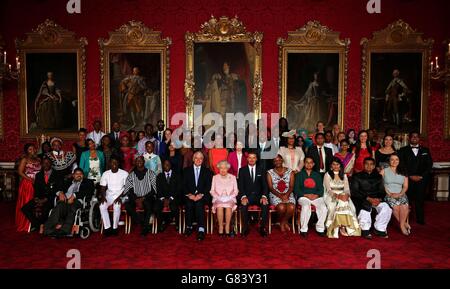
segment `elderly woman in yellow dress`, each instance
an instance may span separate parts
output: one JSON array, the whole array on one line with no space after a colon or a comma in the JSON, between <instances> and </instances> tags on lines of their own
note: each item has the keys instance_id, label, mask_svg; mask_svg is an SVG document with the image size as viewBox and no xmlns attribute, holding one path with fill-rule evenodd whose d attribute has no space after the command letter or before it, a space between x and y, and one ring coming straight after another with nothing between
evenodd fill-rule
<instances>
[{"instance_id":1,"label":"elderly woman in yellow dress","mask_svg":"<svg viewBox=\"0 0 450 289\"><path fill-rule=\"evenodd\" d=\"M228 172L230 168L230 164L225 160L221 160L223 161L218 162L217 167L219 172L213 177L212 182L211 189L210 193L212 197L212 211L217 213L217 217L219 226L219 235L224 235L224 214L225 216L225 233L227 236L231 236L230 230L230 226L232 214L237 208L236 202L237 203L236 199L238 192L236 177Z\"/></svg>"}]
</instances>

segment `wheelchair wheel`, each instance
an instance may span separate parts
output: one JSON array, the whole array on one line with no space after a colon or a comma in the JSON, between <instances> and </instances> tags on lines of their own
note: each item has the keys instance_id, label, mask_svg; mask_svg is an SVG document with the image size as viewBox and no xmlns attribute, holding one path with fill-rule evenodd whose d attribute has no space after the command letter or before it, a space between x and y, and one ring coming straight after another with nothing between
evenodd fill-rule
<instances>
[{"instance_id":1,"label":"wheelchair wheel","mask_svg":"<svg viewBox=\"0 0 450 289\"><path fill-rule=\"evenodd\" d=\"M101 222L101 218L99 206L101 204L98 202L96 202L92 204L89 210L89 226L92 231L92 232L96 232L100 231Z\"/></svg>"},{"instance_id":2,"label":"wheelchair wheel","mask_svg":"<svg viewBox=\"0 0 450 289\"><path fill-rule=\"evenodd\" d=\"M86 226L82 226L84 227L81 227L79 234L80 233L81 240L82 239L87 239L90 235L90 228Z\"/></svg>"}]
</instances>

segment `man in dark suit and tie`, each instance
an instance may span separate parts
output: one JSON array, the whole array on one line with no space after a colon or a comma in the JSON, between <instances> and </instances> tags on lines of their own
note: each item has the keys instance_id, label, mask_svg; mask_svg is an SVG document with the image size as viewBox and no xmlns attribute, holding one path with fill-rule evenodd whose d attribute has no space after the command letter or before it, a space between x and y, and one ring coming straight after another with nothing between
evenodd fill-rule
<instances>
[{"instance_id":1,"label":"man in dark suit and tie","mask_svg":"<svg viewBox=\"0 0 450 289\"><path fill-rule=\"evenodd\" d=\"M409 180L407 195L413 202L414 200L416 215L416 222L419 224L425 224L424 215L424 204L427 185L431 174L433 162L429 149L420 145L420 136L419 132L414 131L409 134L410 145L404 147L399 150L400 164L407 169Z\"/></svg>"},{"instance_id":2,"label":"man in dark suit and tie","mask_svg":"<svg viewBox=\"0 0 450 289\"><path fill-rule=\"evenodd\" d=\"M43 232L43 224L47 221L50 210L54 207L54 203L57 192L63 191L64 179L58 175L56 171L52 170L52 161L45 156L42 161L42 170L36 174L34 185L34 198L22 207L21 209L24 214L31 223L31 231L39 229L42 234Z\"/></svg>"},{"instance_id":3,"label":"man in dark suit and tie","mask_svg":"<svg viewBox=\"0 0 450 289\"><path fill-rule=\"evenodd\" d=\"M197 240L203 240L205 237L205 225L204 206L209 204L212 179L212 174L210 170L202 165L205 157L201 151L196 151L193 156L193 165L184 169L183 176L183 181L185 200L186 222L186 228L185 235L190 236L192 233L192 225L194 214L194 212L197 219L198 227L198 231Z\"/></svg>"},{"instance_id":4,"label":"man in dark suit and tie","mask_svg":"<svg viewBox=\"0 0 450 289\"><path fill-rule=\"evenodd\" d=\"M258 136L257 151L257 165L261 167L262 171L266 172L271 169L273 168L273 160L276 156L278 151L275 147L272 142L267 139L267 135L263 133Z\"/></svg>"},{"instance_id":5,"label":"man in dark suit and tie","mask_svg":"<svg viewBox=\"0 0 450 289\"><path fill-rule=\"evenodd\" d=\"M331 149L324 146L325 138L324 134L319 132L315 136L315 145L311 146L307 153L307 157L311 157L314 161L314 165L313 170L319 172L323 177L330 168L333 158L333 154Z\"/></svg>"},{"instance_id":6,"label":"man in dark suit and tie","mask_svg":"<svg viewBox=\"0 0 450 289\"><path fill-rule=\"evenodd\" d=\"M163 208L169 208L171 212L166 214L168 217L169 223L173 218L177 218L176 219L177 228L179 226L178 221L178 208L183 188L183 183L180 175L173 171L171 163L169 160L164 160L162 167L163 167L163 171L158 175L156 180L157 188L157 193L156 210L158 222L158 227L161 232L165 230L165 222L163 222Z\"/></svg>"},{"instance_id":7,"label":"man in dark suit and tie","mask_svg":"<svg viewBox=\"0 0 450 289\"><path fill-rule=\"evenodd\" d=\"M119 149L121 144L120 143L120 138L125 135L127 133L120 130L121 127L119 122L114 122L112 125L112 131L108 134L111 140L112 145L117 149Z\"/></svg>"},{"instance_id":8,"label":"man in dark suit and tie","mask_svg":"<svg viewBox=\"0 0 450 289\"><path fill-rule=\"evenodd\" d=\"M162 120L158 120L157 125L157 132L156 130L153 134L153 137L157 139L159 142L158 155L160 156L164 156L167 150L166 145L164 141L164 137L165 127L164 120L160 119Z\"/></svg>"},{"instance_id":9,"label":"man in dark suit and tie","mask_svg":"<svg viewBox=\"0 0 450 289\"><path fill-rule=\"evenodd\" d=\"M269 199L268 184L267 186L266 172L261 167L257 165L257 153L254 151L249 151L247 158L248 165L241 168L239 171L238 185L239 191L238 199L241 205L240 210L242 215L243 229L242 233L245 237L249 233L248 220L248 206L255 205L259 206L261 210L262 221L259 230L262 237L267 236L266 226L268 218Z\"/></svg>"}]
</instances>

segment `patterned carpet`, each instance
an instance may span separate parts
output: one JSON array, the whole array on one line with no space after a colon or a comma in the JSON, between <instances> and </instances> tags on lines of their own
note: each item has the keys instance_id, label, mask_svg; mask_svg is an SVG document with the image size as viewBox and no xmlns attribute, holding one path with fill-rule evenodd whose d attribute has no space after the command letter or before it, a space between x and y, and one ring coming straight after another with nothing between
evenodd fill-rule
<instances>
[{"instance_id":1,"label":"patterned carpet","mask_svg":"<svg viewBox=\"0 0 450 289\"><path fill-rule=\"evenodd\" d=\"M0 203L0 268L65 268L68 260L65 253L70 249L78 249L81 253L81 268L170 268L174 269L225 268L247 269L266 268L274 269L281 268L346 268L365 269L368 261L367 250L378 249L381 254L381 268L450 268L450 202L431 202L426 204L427 226L421 226L412 221L412 236L408 237L401 235L393 220L389 228L390 239L381 239L365 240L361 238L341 238L337 240L318 237L312 230L307 240L303 240L297 235L281 233L278 227L274 226L272 235L264 239L259 236L254 227L246 239L239 237L232 239L223 239L216 235L208 235L203 242L195 241L195 234L188 238L178 235L172 225L163 233L156 235L149 235L144 238L139 235L140 229L135 226L130 235L123 236L123 228L120 236L105 239L99 234L95 234L85 241L78 238L60 240L41 237L36 233L31 234L17 233L14 229L14 203Z\"/></svg>"}]
</instances>

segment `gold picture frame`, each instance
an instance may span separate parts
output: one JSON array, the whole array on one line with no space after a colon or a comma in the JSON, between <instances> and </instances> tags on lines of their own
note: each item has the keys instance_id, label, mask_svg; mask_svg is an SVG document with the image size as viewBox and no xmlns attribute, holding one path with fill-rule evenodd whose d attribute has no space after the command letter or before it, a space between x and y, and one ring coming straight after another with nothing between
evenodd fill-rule
<instances>
[{"instance_id":1,"label":"gold picture frame","mask_svg":"<svg viewBox=\"0 0 450 289\"><path fill-rule=\"evenodd\" d=\"M444 136L446 140L450 140L450 49L448 50L446 50L445 57L445 64L444 68L446 72L446 75L444 76L445 94L444 98L445 104L444 128L445 132L444 131ZM450 39L447 39L445 42L446 46L444 48L450 47L450 43Z\"/></svg>"},{"instance_id":2,"label":"gold picture frame","mask_svg":"<svg viewBox=\"0 0 450 289\"><path fill-rule=\"evenodd\" d=\"M0 70L0 139L3 139L4 134L3 123L3 104L4 100L3 93L3 75L1 75L6 67L5 68L3 64L1 64L0 65L2 65L2 68L0 68L1 72ZM0 35L0 56L4 57L3 56L3 52L5 49L5 43L3 39L2 35Z\"/></svg>"},{"instance_id":3,"label":"gold picture frame","mask_svg":"<svg viewBox=\"0 0 450 289\"><path fill-rule=\"evenodd\" d=\"M196 33L187 32L185 35L186 49L186 75L184 88L187 119L188 127L192 127L194 122L194 107L196 96L195 69L194 71L195 61L194 57L195 53L195 45L210 44L223 44L238 43L249 44L254 48L254 53L252 61L253 71L250 71L252 85L251 83L250 92L247 91L247 102L249 94L253 97L251 104L252 108L248 112L253 111L255 116L254 122L261 117L262 84L262 42L263 34L260 32L248 32L245 26L237 17L231 18L223 16L218 19L212 16L209 20L201 25L200 31Z\"/></svg>"},{"instance_id":4,"label":"gold picture frame","mask_svg":"<svg viewBox=\"0 0 450 289\"><path fill-rule=\"evenodd\" d=\"M287 38L278 38L277 43L279 47L279 104L280 116L288 118L288 92L289 88L288 69L289 65L288 60L289 56L312 57L316 58L322 56L330 58L335 53L333 65L323 63L322 68L328 67L338 71L338 76L333 76L336 80L333 89L338 97L332 101L337 102L337 123L342 129L344 125L345 97L347 93L347 83L348 57L350 41L348 38L340 39L340 33L332 30L318 21L309 21L306 25L294 31L289 31ZM318 119L313 121L315 125L318 120L327 122L327 119ZM322 69L316 66L314 72ZM307 124L304 120L299 120L300 123ZM301 93L305 92L304 86L302 87ZM311 65L317 66L312 60ZM301 102L302 96L297 102ZM305 75L303 71L300 75ZM334 99L337 96L333 95Z\"/></svg>"},{"instance_id":5,"label":"gold picture frame","mask_svg":"<svg viewBox=\"0 0 450 289\"><path fill-rule=\"evenodd\" d=\"M399 128L395 133L407 133L408 126L418 126L418 129L425 138L426 136L428 106L428 102L430 95L430 71L431 53L434 40L430 38L424 39L423 34L411 28L409 24L400 19L390 24L382 30L374 32L371 39L363 38L360 43L362 47L362 97L363 101L362 126L366 129L372 127L382 130L385 127L380 125L380 121L372 121L379 124L371 123L371 99L375 104L377 100L381 104L376 106L381 108L379 111L374 109L378 119L381 118L384 124L387 120L385 110L387 106L385 96L380 93L374 93L378 85L372 83L372 64L375 63L376 57L384 57L392 68L389 72L382 72L388 75L393 74L399 64L389 58L390 56L401 55L405 57L404 63L413 63L407 59L408 55L412 57L416 55L418 71L414 72L417 78L420 92L420 109L415 111L415 115L420 114L420 120L415 120L416 124L412 123L403 125L403 117L413 119L413 116L408 116L409 111L404 113L404 117L400 116L394 117L392 123L391 128ZM382 90L381 84L379 90L386 94L389 81L383 83L385 90ZM402 101L413 102L404 97ZM397 124L402 122L402 128ZM407 73L413 70L410 68ZM401 77L402 71L399 71Z\"/></svg>"},{"instance_id":6,"label":"gold picture frame","mask_svg":"<svg viewBox=\"0 0 450 289\"><path fill-rule=\"evenodd\" d=\"M167 124L168 118L169 80L169 47L172 43L171 38L162 38L162 33L151 29L147 27L141 22L132 20L122 26L113 32L109 32L109 39L99 39L101 66L101 79L102 87L103 109L105 131L109 131L111 127L111 98L110 59L111 54L133 54L143 56L159 55L159 63L160 67L158 71L160 79L159 84L159 100L161 117ZM144 116L143 121L146 121Z\"/></svg>"},{"instance_id":7,"label":"gold picture frame","mask_svg":"<svg viewBox=\"0 0 450 289\"><path fill-rule=\"evenodd\" d=\"M25 138L34 138L43 134L51 134L66 138L72 138L76 137L78 129L85 126L85 106L86 84L85 78L86 74L86 64L85 47L88 43L86 37L77 38L74 33L62 27L51 20L48 19L31 32L27 33L25 39L16 39L16 45L18 57L18 61L23 65L20 66L19 87L20 121L20 137ZM32 79L31 75L27 78L27 66L31 65L31 58L46 57L58 57L64 55L73 59L71 69L68 73L72 72L77 77L76 82L72 87L76 87L77 93L72 95L76 97L69 106L76 102L76 109L74 109L74 115L77 119L73 123L73 127L69 129L65 129L60 131L57 129L49 131L48 129L34 128L29 117L34 114L29 112L32 97L28 92L28 85L38 79ZM70 70L68 67L64 67L65 63L58 63L60 72ZM67 120L68 116L61 113L61 119ZM67 78L73 78L73 75L63 75Z\"/></svg>"}]
</instances>

